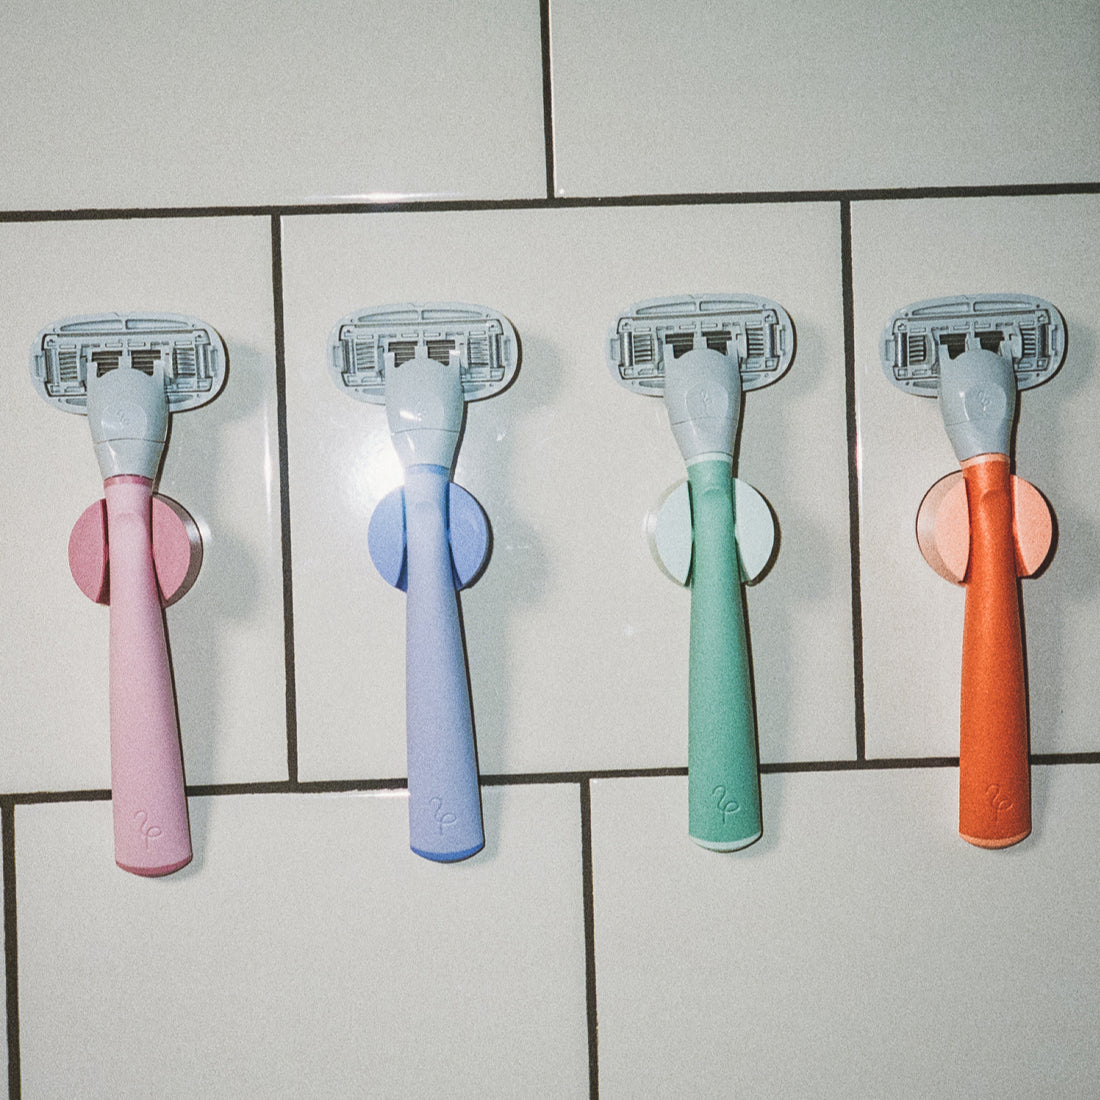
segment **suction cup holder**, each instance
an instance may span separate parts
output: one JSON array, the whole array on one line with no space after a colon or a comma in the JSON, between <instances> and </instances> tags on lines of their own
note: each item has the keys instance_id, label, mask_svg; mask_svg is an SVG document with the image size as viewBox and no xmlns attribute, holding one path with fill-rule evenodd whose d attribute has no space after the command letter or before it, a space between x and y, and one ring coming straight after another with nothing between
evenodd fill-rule
<instances>
[{"instance_id":1,"label":"suction cup holder","mask_svg":"<svg viewBox=\"0 0 1100 1100\"><path fill-rule=\"evenodd\" d=\"M692 510L689 483L683 480L670 487L646 517L645 528L654 560L665 575L682 587L688 584L691 570L693 539ZM775 518L766 500L754 487L739 479L733 478L736 550L738 570L743 583L752 584L760 580L772 560L777 543Z\"/></svg>"},{"instance_id":2,"label":"suction cup holder","mask_svg":"<svg viewBox=\"0 0 1100 1100\"><path fill-rule=\"evenodd\" d=\"M169 606L181 599L191 589L200 571L203 553L201 536L197 523L179 503L160 494L154 494L152 501L152 542L154 565L162 606ZM108 605L110 601L109 547L107 529L106 501L101 498L84 510L72 529L68 546L70 571L76 584L88 598L99 604Z\"/></svg>"},{"instance_id":3,"label":"suction cup holder","mask_svg":"<svg viewBox=\"0 0 1100 1100\"><path fill-rule=\"evenodd\" d=\"M473 584L483 572L490 555L491 536L487 516L475 497L460 486L451 481L448 486L448 536L456 589L461 590ZM404 488L398 487L385 496L375 508L368 525L368 549L376 570L389 584L403 591L407 588L406 563L407 542L406 538Z\"/></svg>"},{"instance_id":4,"label":"suction cup holder","mask_svg":"<svg viewBox=\"0 0 1100 1100\"><path fill-rule=\"evenodd\" d=\"M970 547L970 517L964 476L961 471L955 471L938 480L926 493L917 514L916 533L919 548L928 565L940 575L955 585L964 585L969 563ZM1011 479L1013 499L1012 517L1017 577L1030 577L1040 570L1048 558L1053 541L1053 521L1050 506L1039 490L1026 480L1014 475Z\"/></svg>"}]
</instances>

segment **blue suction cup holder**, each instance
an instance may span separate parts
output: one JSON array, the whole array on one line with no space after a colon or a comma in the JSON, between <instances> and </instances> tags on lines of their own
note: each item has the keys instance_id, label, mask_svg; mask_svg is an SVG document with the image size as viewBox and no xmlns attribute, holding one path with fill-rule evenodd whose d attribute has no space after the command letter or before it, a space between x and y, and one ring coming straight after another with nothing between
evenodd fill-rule
<instances>
[{"instance_id":1,"label":"blue suction cup holder","mask_svg":"<svg viewBox=\"0 0 1100 1100\"><path fill-rule=\"evenodd\" d=\"M474 496L457 484L450 482L448 489L448 536L454 572L456 590L461 590L473 584L483 572L490 556L491 534L486 514ZM398 487L385 496L377 505L370 519L368 530L368 549L376 570L389 584L404 591L406 587L406 537L403 487Z\"/></svg>"}]
</instances>

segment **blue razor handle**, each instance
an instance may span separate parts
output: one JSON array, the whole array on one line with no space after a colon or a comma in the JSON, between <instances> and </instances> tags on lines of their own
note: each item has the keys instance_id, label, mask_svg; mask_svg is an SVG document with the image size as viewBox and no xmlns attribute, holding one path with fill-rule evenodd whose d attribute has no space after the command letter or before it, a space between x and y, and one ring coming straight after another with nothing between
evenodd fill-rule
<instances>
[{"instance_id":1,"label":"blue razor handle","mask_svg":"<svg viewBox=\"0 0 1100 1100\"><path fill-rule=\"evenodd\" d=\"M372 559L385 580L407 591L406 662L407 763L411 848L416 854L434 861L453 862L473 855L484 846L471 701L457 591L476 579L488 558L488 523L477 501L449 480L464 422L465 403L497 394L510 383L518 367L519 349L514 327L497 311L463 302L400 303L358 311L340 320L329 339L330 367L337 386L359 400L385 404L391 439L405 473L405 485L381 500L371 518L368 537Z\"/></svg>"},{"instance_id":2,"label":"blue razor handle","mask_svg":"<svg viewBox=\"0 0 1100 1100\"><path fill-rule=\"evenodd\" d=\"M406 710L410 837L411 849L425 858L447 862L465 858L482 849L484 842L469 685L448 532L448 469L433 465L415 465L405 471L405 519L407 546Z\"/></svg>"},{"instance_id":3,"label":"blue razor handle","mask_svg":"<svg viewBox=\"0 0 1100 1100\"><path fill-rule=\"evenodd\" d=\"M408 467L405 487L395 489L378 503L371 518L367 537L371 557L382 578L408 593L407 624L407 751L410 800L410 845L417 854L436 861L455 861L477 853L483 843L470 699L456 593L478 578L488 559L490 537L487 517L472 494L449 480L447 470L431 463Z\"/></svg>"}]
</instances>

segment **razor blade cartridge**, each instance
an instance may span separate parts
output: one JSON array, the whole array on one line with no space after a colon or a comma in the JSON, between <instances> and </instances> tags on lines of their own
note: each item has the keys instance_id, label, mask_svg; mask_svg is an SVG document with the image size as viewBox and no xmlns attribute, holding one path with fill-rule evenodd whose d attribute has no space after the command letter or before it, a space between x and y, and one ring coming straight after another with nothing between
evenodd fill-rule
<instances>
[{"instance_id":1,"label":"razor blade cartridge","mask_svg":"<svg viewBox=\"0 0 1100 1100\"><path fill-rule=\"evenodd\" d=\"M153 313L106 313L67 319L40 331L32 347L30 369L36 388L42 397L59 408L82 415L87 412L88 380L116 370L137 370L151 377L159 370L163 377L169 410L175 412L203 405L217 395L224 382L227 355L222 339L213 328L196 319L181 315Z\"/></svg>"},{"instance_id":2,"label":"razor blade cartridge","mask_svg":"<svg viewBox=\"0 0 1100 1100\"><path fill-rule=\"evenodd\" d=\"M666 358L675 359L700 346L737 359L743 390L759 388L777 380L788 369L794 353L794 329L790 317L779 303L753 295L685 295L640 301L618 317L609 335L608 364L619 383L638 392L660 396L663 389Z\"/></svg>"},{"instance_id":3,"label":"razor blade cartridge","mask_svg":"<svg viewBox=\"0 0 1100 1100\"><path fill-rule=\"evenodd\" d=\"M502 314L488 308L460 303L397 304L358 312L340 319L329 337L330 368L337 385L351 396L372 403L385 403L385 372L395 369L419 355L453 367L459 372L464 400L476 400L494 395L510 384L518 365L518 343L514 328Z\"/></svg>"},{"instance_id":4,"label":"razor blade cartridge","mask_svg":"<svg viewBox=\"0 0 1100 1100\"><path fill-rule=\"evenodd\" d=\"M1066 330L1063 318L1052 304L1037 297L1001 294L976 296L962 295L918 302L895 313L882 334L880 352L884 370L893 383L908 392L934 397L938 395L941 364L969 350L989 350L1012 362L1018 390L1043 384L1059 369L1066 351Z\"/></svg>"}]
</instances>

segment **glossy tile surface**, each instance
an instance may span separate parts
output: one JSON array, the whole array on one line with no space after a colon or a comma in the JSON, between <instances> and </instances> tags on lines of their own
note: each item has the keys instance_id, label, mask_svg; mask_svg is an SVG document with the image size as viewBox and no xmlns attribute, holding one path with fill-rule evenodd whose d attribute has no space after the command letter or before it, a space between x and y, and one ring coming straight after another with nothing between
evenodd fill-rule
<instances>
[{"instance_id":1,"label":"glossy tile surface","mask_svg":"<svg viewBox=\"0 0 1100 1100\"><path fill-rule=\"evenodd\" d=\"M972 848L953 835L957 769L770 775L764 781L765 835L755 847L725 857L696 848L686 837L686 779L599 780L592 784L593 867L601 1096L741 1095L765 1098L883 1096L920 1098L1093 1095L1100 1087L1100 1062L1093 1024L1100 1010L1100 966L1096 954L1095 899L1100 880L1095 853L1100 831L1093 808L1100 793L1100 768L1035 768L1036 832L1020 846L997 854Z\"/></svg>"},{"instance_id":2,"label":"glossy tile surface","mask_svg":"<svg viewBox=\"0 0 1100 1100\"><path fill-rule=\"evenodd\" d=\"M0 174L0 207L15 209L121 208L364 201L387 196L515 197L546 194L539 11L537 0L501 5L475 0L442 7L427 0L367 7L340 0L252 7L197 0L184 10L162 0L136 6L110 1L92 7L70 0L42 4L16 0L0 10L0 133L4 134L5 171Z\"/></svg>"},{"instance_id":3,"label":"glossy tile surface","mask_svg":"<svg viewBox=\"0 0 1100 1100\"><path fill-rule=\"evenodd\" d=\"M1038 6L1019 0L914 5L898 0L872 5L853 2L808 4L785 0L767 7L688 0L603 3L551 0L553 98L557 193L570 196L1000 184L1090 180L1100 175L1100 7L1092 0Z\"/></svg>"},{"instance_id":4,"label":"glossy tile surface","mask_svg":"<svg viewBox=\"0 0 1100 1100\"><path fill-rule=\"evenodd\" d=\"M454 1096L587 1096L583 929L580 893L579 803L575 785L486 791L488 842L485 853L459 866L430 864L407 851L407 800L403 794L193 798L191 811L210 840L192 867L166 880L140 880L111 866L108 803L20 807L17 813L23 1095L102 1097L449 1095Z\"/></svg>"},{"instance_id":5,"label":"glossy tile surface","mask_svg":"<svg viewBox=\"0 0 1100 1100\"><path fill-rule=\"evenodd\" d=\"M916 513L924 494L936 480L957 467L936 402L907 395L889 383L879 363L878 341L894 311L918 300L958 293L1008 292L1038 295L1061 310L1068 328L1068 355L1059 373L1043 385L1019 394L1015 470L1044 493L1056 516L1057 540L1053 556L1042 575L1022 581L1033 753L1100 750L1100 705L1093 685L1092 656L1100 646L1100 592L1095 561L1100 542L1100 503L1090 473L1100 462L1100 376L1095 302L1100 294L1100 199L1094 196L858 204L852 211L858 408L862 461L861 560L867 750L869 756L957 755L960 664L964 593L933 573L920 556L914 533Z\"/></svg>"},{"instance_id":6,"label":"glossy tile surface","mask_svg":"<svg viewBox=\"0 0 1100 1100\"><path fill-rule=\"evenodd\" d=\"M66 555L70 529L83 510L103 495L86 419L51 407L35 393L29 371L30 346L41 329L65 317L105 311L162 310L194 315L217 328L228 346L229 368L224 391L208 406L174 415L158 488L190 510L203 535L204 563L194 588L166 615L188 782L193 783L286 778L282 584L269 218L248 219L51 223L0 226L0 265L20 275L7 284L0 324L0 452L9 475L0 486L6 582L0 596L0 672L6 689L0 694L0 790L84 789L108 787L108 609L91 603L72 582Z\"/></svg>"},{"instance_id":7,"label":"glossy tile surface","mask_svg":"<svg viewBox=\"0 0 1100 1100\"><path fill-rule=\"evenodd\" d=\"M367 520L379 498L401 480L382 407L362 404L337 391L325 366L326 342L333 323L357 307L409 300L466 300L500 309L516 326L524 353L518 377L506 393L470 405L454 478L482 501L493 528L493 557L482 579L461 597L482 774L613 767L682 765L686 760L686 686L689 598L657 570L641 528L646 513L685 471L661 402L629 393L613 381L605 362L606 337L617 313L639 299L686 291L743 290L780 300L795 320L799 350L787 377L745 398L738 473L768 497L779 520L783 543L773 570L747 595L762 753L765 760L854 756L842 309L839 290L839 221L835 206L743 208L678 207L611 211L491 212L286 218L283 243L290 487L294 580L298 738L302 778L404 775L404 597L377 577L366 551Z\"/></svg>"}]
</instances>

